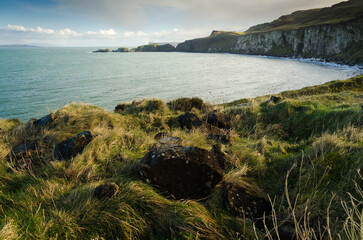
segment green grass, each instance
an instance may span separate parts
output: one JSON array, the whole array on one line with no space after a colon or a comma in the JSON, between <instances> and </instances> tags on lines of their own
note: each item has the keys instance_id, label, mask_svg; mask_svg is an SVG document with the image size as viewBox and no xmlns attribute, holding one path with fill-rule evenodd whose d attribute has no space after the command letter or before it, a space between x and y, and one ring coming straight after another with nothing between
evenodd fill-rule
<instances>
[{"instance_id":1,"label":"green grass","mask_svg":"<svg viewBox=\"0 0 363 240\"><path fill-rule=\"evenodd\" d=\"M292 226L299 239L358 239L362 229L362 208L363 200L361 169L363 169L362 87L363 75L351 79L334 81L322 85L276 94L282 99L277 104L268 102L269 95L220 105L209 105L196 98L175 100L168 103L157 99L120 103L114 113L91 105L71 103L53 113L54 121L44 128L31 127L17 120L0 119L0 239L277 239L285 225ZM229 117L232 129L229 133L233 138L232 143L222 146L233 162L226 173L221 184L217 185L208 198L199 200L178 200L170 199L142 180L139 173L140 160L155 142L154 136L160 132L168 132L170 136L180 137L184 146L196 146L209 150L216 142L208 138L209 130L205 126L188 131L167 123L185 111L191 111L204 121L209 112L216 108ZM255 222L228 209L224 202L223 187L224 183L234 183L247 187L251 191L270 198L274 211L262 221ZM54 161L53 154L55 144L86 130L93 132L97 135L81 154L68 161ZM42 159L44 164L38 167L30 166L24 169L16 169L5 159L12 147L25 142L37 142L39 146L37 157ZM119 191L113 198L102 200L93 197L93 191L99 184L114 181L119 187Z\"/></svg>"},{"instance_id":2,"label":"green grass","mask_svg":"<svg viewBox=\"0 0 363 240\"><path fill-rule=\"evenodd\" d=\"M363 22L362 14L363 2L359 0L350 0L334 5L329 8L313 9L309 10L297 11L291 14L282 16L273 22L261 24L252 27L248 29L246 33L252 33L274 31L282 30L283 31L290 30L294 30L305 27L323 25L329 25L349 23L354 24L352 25L362 26Z\"/></svg>"}]
</instances>

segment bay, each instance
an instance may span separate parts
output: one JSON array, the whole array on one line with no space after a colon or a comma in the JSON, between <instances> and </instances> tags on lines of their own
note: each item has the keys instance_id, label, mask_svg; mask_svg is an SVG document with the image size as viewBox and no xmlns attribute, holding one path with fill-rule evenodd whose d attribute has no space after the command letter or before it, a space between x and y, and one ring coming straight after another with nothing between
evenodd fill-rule
<instances>
[{"instance_id":1,"label":"bay","mask_svg":"<svg viewBox=\"0 0 363 240\"><path fill-rule=\"evenodd\" d=\"M276 93L324 83L336 79L343 79L363 73L362 69L356 66L347 66L310 60L292 59L226 54L178 53L148 53L144 52L130 53L91 53L95 48L0 48L0 118L18 118L23 121L42 116L72 102L90 103L112 111L117 103L147 98L158 98L166 100L170 100L182 97L199 97L206 101L213 103L222 103L244 98Z\"/></svg>"}]
</instances>

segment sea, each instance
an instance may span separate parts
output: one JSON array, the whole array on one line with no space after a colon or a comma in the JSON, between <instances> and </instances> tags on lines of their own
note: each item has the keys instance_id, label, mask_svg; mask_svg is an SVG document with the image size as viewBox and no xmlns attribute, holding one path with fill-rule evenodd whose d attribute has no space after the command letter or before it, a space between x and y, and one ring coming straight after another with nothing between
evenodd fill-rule
<instances>
[{"instance_id":1,"label":"sea","mask_svg":"<svg viewBox=\"0 0 363 240\"><path fill-rule=\"evenodd\" d=\"M24 122L31 118L38 118L72 102L89 103L112 111L118 103L153 98L163 99L167 101L181 97L199 97L206 101L214 104L229 102L235 100L270 94L274 94L287 90L292 90L319 84L338 79L345 79L363 73L362 67L356 66L348 66L331 63L326 63L312 59L294 59L230 54L165 52L91 53L99 48L33 47L9 47L0 49L0 118L18 118Z\"/></svg>"}]
</instances>

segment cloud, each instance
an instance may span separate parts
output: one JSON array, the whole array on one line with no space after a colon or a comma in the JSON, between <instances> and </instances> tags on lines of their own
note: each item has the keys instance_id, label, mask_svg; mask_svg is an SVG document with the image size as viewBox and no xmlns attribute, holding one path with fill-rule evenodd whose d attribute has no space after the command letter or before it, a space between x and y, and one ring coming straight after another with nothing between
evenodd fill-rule
<instances>
[{"instance_id":1,"label":"cloud","mask_svg":"<svg viewBox=\"0 0 363 240\"><path fill-rule=\"evenodd\" d=\"M117 27L138 28L148 27L152 25L156 25L160 26L172 23L178 24L184 28L218 27L227 28L235 27L246 28L253 24L255 24L273 20L281 15L297 10L329 6L342 0L306 0L302 1L288 0L183 0L114 0L58 0L63 8L71 8L76 9L90 17L100 20Z\"/></svg>"},{"instance_id":2,"label":"cloud","mask_svg":"<svg viewBox=\"0 0 363 240\"><path fill-rule=\"evenodd\" d=\"M28 27L14 25L8 24L5 29L6 30L22 32L27 32L41 34L54 35L54 36L58 35L63 36L71 36L76 37L74 36L79 36L81 35L76 32L71 30L72 29L67 28L57 31L50 29L45 29L40 27L34 28L26 28Z\"/></svg>"},{"instance_id":3,"label":"cloud","mask_svg":"<svg viewBox=\"0 0 363 240\"><path fill-rule=\"evenodd\" d=\"M44 45L63 46L135 46L148 43L149 42L181 42L187 39L204 36L210 33L205 30L188 30L175 28L169 31L156 31L148 33L140 30L138 31L134 31L116 32L113 28L107 29L101 29L97 31L87 31L83 33L80 33L67 28L59 30L47 29L39 27L28 27L8 24L5 28L0 28L0 44L33 44L35 43Z\"/></svg>"}]
</instances>

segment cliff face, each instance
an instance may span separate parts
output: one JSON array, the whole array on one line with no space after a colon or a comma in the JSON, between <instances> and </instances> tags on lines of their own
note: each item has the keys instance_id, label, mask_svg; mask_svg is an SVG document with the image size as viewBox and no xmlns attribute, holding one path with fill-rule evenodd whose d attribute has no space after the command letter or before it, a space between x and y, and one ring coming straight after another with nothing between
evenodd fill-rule
<instances>
[{"instance_id":1,"label":"cliff face","mask_svg":"<svg viewBox=\"0 0 363 240\"><path fill-rule=\"evenodd\" d=\"M255 54L288 57L311 57L324 59L332 61L351 63L363 63L363 50L362 46L363 34L363 29L347 25L320 25L303 28L297 30L283 31L275 31L260 33L247 34L236 39L232 52L248 54ZM221 51L212 48L208 52Z\"/></svg>"},{"instance_id":2,"label":"cliff face","mask_svg":"<svg viewBox=\"0 0 363 240\"><path fill-rule=\"evenodd\" d=\"M363 1L351 0L351 1L340 3L329 8L300 11L282 17L272 22L251 27L246 33L220 32L215 31L208 37L186 41L177 46L177 51L196 52L221 52L284 57L297 57L320 58L328 61L332 61L350 64L363 64ZM346 11L350 11L350 15Z\"/></svg>"}]
</instances>

